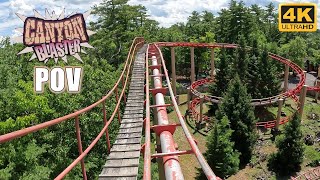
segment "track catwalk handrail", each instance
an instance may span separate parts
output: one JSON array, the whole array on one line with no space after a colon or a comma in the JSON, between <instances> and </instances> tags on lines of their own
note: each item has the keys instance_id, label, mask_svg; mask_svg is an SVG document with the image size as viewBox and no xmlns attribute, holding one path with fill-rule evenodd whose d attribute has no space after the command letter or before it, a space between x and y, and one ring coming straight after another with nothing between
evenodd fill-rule
<instances>
[{"instance_id":1,"label":"track catwalk handrail","mask_svg":"<svg viewBox=\"0 0 320 180\"><path fill-rule=\"evenodd\" d=\"M145 60L146 72L146 86L145 90L146 94L146 106L145 113L146 111L145 128L145 138L144 157L144 168L143 179L146 180L151 180L151 151L150 146L151 148L150 127L150 108L149 81L149 64L148 60L149 44L147 47Z\"/></svg>"},{"instance_id":2,"label":"track catwalk handrail","mask_svg":"<svg viewBox=\"0 0 320 180\"><path fill-rule=\"evenodd\" d=\"M188 129L184 119L180 111L177 103L170 83L167 83L170 95L175 111L177 115L182 128L185 135L191 148L197 159L199 163L207 178L207 179L214 180L218 179L206 161L198 147L195 142L193 138ZM170 81L165 63L165 61L164 59L161 51L157 45L155 45L159 53L162 64L164 70L164 74L167 82L171 82Z\"/></svg>"},{"instance_id":3,"label":"track catwalk handrail","mask_svg":"<svg viewBox=\"0 0 320 180\"><path fill-rule=\"evenodd\" d=\"M134 40L129 50L125 65L121 74L118 80L110 91L101 99L89 106L73 113L52 120L36 125L23 129L6 134L0 136L0 144L7 142L12 140L29 134L49 127L60 123L68 120L75 117L76 122L76 126L77 138L78 142L79 154L78 158L73 161L65 170L58 175L55 179L61 179L66 176L68 172L70 172L80 161L83 175L83 179L87 179L86 172L84 165L84 158L96 144L105 132L107 137L107 141L108 151L110 150L110 141L108 133L108 127L114 118L117 112L119 113L120 104L123 97L125 98L125 92L131 70L131 66L137 47L144 43L144 39L140 37L134 38ZM99 105L99 104L103 104L104 125L103 128L98 135L85 150L86 151L82 152L82 146L80 133L79 122L79 115L89 111L95 107ZM117 104L111 116L107 122L106 116L105 101L113 94L111 93L116 93ZM119 98L118 95L117 90L121 81L122 81L122 90Z\"/></svg>"}]
</instances>

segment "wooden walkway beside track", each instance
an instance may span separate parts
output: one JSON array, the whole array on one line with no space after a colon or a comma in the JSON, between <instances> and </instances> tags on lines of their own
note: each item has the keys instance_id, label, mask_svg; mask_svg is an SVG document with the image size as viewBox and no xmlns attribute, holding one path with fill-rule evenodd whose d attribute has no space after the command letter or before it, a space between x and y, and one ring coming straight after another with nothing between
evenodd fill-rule
<instances>
[{"instance_id":1,"label":"wooden walkway beside track","mask_svg":"<svg viewBox=\"0 0 320 180\"><path fill-rule=\"evenodd\" d=\"M109 155L101 173L99 176L99 180L137 180L139 162L141 145L141 140L143 125L144 102L145 96L144 90L145 78L145 57L146 45L137 52L137 54L134 63L128 97L127 100L125 110L122 119L119 132L115 142L112 147Z\"/></svg>"}]
</instances>

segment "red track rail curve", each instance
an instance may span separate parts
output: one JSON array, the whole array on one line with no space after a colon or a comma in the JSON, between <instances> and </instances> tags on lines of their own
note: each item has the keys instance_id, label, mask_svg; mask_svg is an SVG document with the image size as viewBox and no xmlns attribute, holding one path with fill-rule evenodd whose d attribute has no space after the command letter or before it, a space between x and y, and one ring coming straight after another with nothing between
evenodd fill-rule
<instances>
[{"instance_id":1,"label":"red track rail curve","mask_svg":"<svg viewBox=\"0 0 320 180\"><path fill-rule=\"evenodd\" d=\"M251 103L254 106L259 106L271 104L277 102L281 98L286 98L291 97L298 104L298 99L296 96L301 90L306 80L305 74L303 70L299 66L288 59L272 53L269 53L269 57L282 63L287 65L295 71L298 75L300 77L298 85L293 89L291 89L281 94L275 96L259 99L252 99ZM190 108L194 119L198 120L200 116L199 112L197 112L196 108L200 103L200 96L202 95L205 101L209 101L213 103L221 103L222 97L213 96L201 94L197 89L198 87L203 85L212 83L214 81L210 78L206 78L196 81L190 85L190 89L193 95L197 96L197 98L193 99L190 104ZM238 45L236 44L214 43L216 44L204 43L180 42L158 42L156 45L166 47L189 47L212 48L238 48ZM258 127L273 128L275 125L276 120L272 120L265 122L258 122L257 125ZM289 117L285 117L280 119L280 125L289 121ZM320 92L320 87L308 87L308 90L312 91L316 91ZM208 121L211 119L207 116L203 116L202 115L203 119L199 121Z\"/></svg>"}]
</instances>

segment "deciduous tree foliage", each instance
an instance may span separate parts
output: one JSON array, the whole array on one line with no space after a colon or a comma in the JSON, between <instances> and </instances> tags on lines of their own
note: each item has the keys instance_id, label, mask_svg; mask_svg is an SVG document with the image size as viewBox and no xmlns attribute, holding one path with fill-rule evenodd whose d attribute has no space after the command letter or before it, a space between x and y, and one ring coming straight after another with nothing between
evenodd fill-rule
<instances>
[{"instance_id":1,"label":"deciduous tree foliage","mask_svg":"<svg viewBox=\"0 0 320 180\"><path fill-rule=\"evenodd\" d=\"M298 36L296 38L289 41L289 43L285 44L281 47L281 52L283 56L288 58L289 59L290 59L301 67L304 67L304 58L306 58L307 54L307 46L306 41L302 38Z\"/></svg>"}]
</instances>

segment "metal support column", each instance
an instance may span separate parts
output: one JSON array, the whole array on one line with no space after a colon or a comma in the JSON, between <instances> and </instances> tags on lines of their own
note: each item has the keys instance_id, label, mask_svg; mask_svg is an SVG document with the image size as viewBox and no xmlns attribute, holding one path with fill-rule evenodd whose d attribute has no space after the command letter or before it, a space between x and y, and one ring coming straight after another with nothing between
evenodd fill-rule
<instances>
[{"instance_id":1,"label":"metal support column","mask_svg":"<svg viewBox=\"0 0 320 180\"><path fill-rule=\"evenodd\" d=\"M299 114L302 122L302 118L304 107L305 101L307 90L307 85L304 85L301 91L300 96L299 103L300 101L300 107Z\"/></svg>"},{"instance_id":2,"label":"metal support column","mask_svg":"<svg viewBox=\"0 0 320 180\"><path fill-rule=\"evenodd\" d=\"M278 104L278 110L276 124L275 128L278 132L279 128L279 125L281 117L281 114L283 102L284 100L283 99L279 99Z\"/></svg>"},{"instance_id":3,"label":"metal support column","mask_svg":"<svg viewBox=\"0 0 320 180\"><path fill-rule=\"evenodd\" d=\"M215 66L214 63L214 48L212 48L211 51L211 78L214 79Z\"/></svg>"},{"instance_id":4,"label":"metal support column","mask_svg":"<svg viewBox=\"0 0 320 180\"><path fill-rule=\"evenodd\" d=\"M204 97L202 96L200 96L200 118L199 122L201 123L203 118L203 107Z\"/></svg>"},{"instance_id":5,"label":"metal support column","mask_svg":"<svg viewBox=\"0 0 320 180\"><path fill-rule=\"evenodd\" d=\"M191 83L195 82L195 67L194 52L194 47L191 47Z\"/></svg>"},{"instance_id":6,"label":"metal support column","mask_svg":"<svg viewBox=\"0 0 320 180\"><path fill-rule=\"evenodd\" d=\"M288 89L288 83L289 71L289 67L286 63L285 65L285 69L284 80L284 90L282 91L286 92Z\"/></svg>"},{"instance_id":7,"label":"metal support column","mask_svg":"<svg viewBox=\"0 0 320 180\"><path fill-rule=\"evenodd\" d=\"M171 47L171 71L172 71L171 73L172 85L174 93L174 95L179 105L179 99L177 95L176 84L176 71L175 58L175 54L174 47Z\"/></svg>"}]
</instances>

